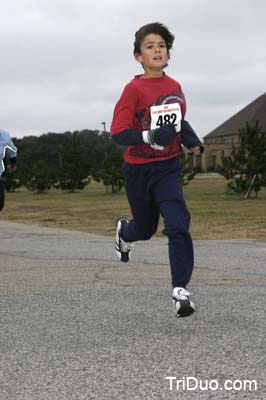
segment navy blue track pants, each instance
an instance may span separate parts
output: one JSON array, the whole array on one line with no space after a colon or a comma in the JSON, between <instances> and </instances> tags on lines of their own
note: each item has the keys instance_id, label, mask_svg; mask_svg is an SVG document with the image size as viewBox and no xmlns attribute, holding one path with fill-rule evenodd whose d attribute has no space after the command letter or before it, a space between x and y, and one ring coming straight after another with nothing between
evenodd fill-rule
<instances>
[{"instance_id":1,"label":"navy blue track pants","mask_svg":"<svg viewBox=\"0 0 266 400\"><path fill-rule=\"evenodd\" d=\"M171 270L172 282L173 287L186 287L191 277L194 264L193 243L189 232L190 216L184 200L182 186L182 177L178 158L171 158L173 159L163 161L144 164L131 164L125 163L123 169L128 200L130 205L133 218L127 226L121 233L124 240L131 242L150 239L157 229L160 215L164 218L164 228L163 233L168 237L169 249L169 257Z\"/></svg>"}]
</instances>

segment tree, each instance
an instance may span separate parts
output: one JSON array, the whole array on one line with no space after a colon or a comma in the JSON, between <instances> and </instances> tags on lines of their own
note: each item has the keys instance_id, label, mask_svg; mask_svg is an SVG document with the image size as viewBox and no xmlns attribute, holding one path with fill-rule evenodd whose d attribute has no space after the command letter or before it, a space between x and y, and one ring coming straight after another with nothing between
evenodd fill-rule
<instances>
[{"instance_id":1,"label":"tree","mask_svg":"<svg viewBox=\"0 0 266 400\"><path fill-rule=\"evenodd\" d=\"M120 192L124 184L124 180L122 171L123 159L123 154L122 149L116 146L110 139L106 140L104 146L104 158L100 166L94 167L92 175L96 181L102 181L105 186L108 192L109 185L113 193Z\"/></svg>"},{"instance_id":2,"label":"tree","mask_svg":"<svg viewBox=\"0 0 266 400\"><path fill-rule=\"evenodd\" d=\"M21 183L16 174L12 173L11 174L7 173L5 173L3 177L3 178L5 185L5 190L8 192L13 192L20 187L21 187Z\"/></svg>"},{"instance_id":3,"label":"tree","mask_svg":"<svg viewBox=\"0 0 266 400\"><path fill-rule=\"evenodd\" d=\"M32 168L31 175L28 179L26 183L26 187L31 191L35 191L40 194L40 193L44 193L48 191L51 187L51 184L49 176L49 171L48 166L46 162L42 160L39 160L34 164Z\"/></svg>"},{"instance_id":4,"label":"tree","mask_svg":"<svg viewBox=\"0 0 266 400\"><path fill-rule=\"evenodd\" d=\"M253 189L256 197L262 186L266 186L266 165L265 161L266 157L266 134L262 130L258 121L251 127L247 122L245 127L239 130L240 143L238 147L234 146L231 155L227 157L222 156L222 165L219 169L219 172L229 180L228 187L233 191L240 194L247 193L248 189Z\"/></svg>"},{"instance_id":5,"label":"tree","mask_svg":"<svg viewBox=\"0 0 266 400\"><path fill-rule=\"evenodd\" d=\"M74 132L73 138L60 149L60 165L58 176L58 182L53 186L66 190L73 192L78 189L79 190L83 189L90 181L89 176L89 169L88 164L84 158L83 149L81 145L78 137L77 132Z\"/></svg>"},{"instance_id":6,"label":"tree","mask_svg":"<svg viewBox=\"0 0 266 400\"><path fill-rule=\"evenodd\" d=\"M184 155L183 153L183 155L179 157L179 160L181 169L183 185L186 185L195 177L196 173L189 165L189 159L186 159Z\"/></svg>"}]
</instances>

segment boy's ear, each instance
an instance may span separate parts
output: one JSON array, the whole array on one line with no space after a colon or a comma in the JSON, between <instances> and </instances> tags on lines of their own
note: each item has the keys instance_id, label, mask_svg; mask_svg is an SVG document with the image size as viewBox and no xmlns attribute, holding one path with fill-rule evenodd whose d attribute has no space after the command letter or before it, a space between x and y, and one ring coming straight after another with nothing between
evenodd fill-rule
<instances>
[{"instance_id":1,"label":"boy's ear","mask_svg":"<svg viewBox=\"0 0 266 400\"><path fill-rule=\"evenodd\" d=\"M140 55L142 54L136 53L134 55L136 61L142 64L143 62L143 57Z\"/></svg>"}]
</instances>

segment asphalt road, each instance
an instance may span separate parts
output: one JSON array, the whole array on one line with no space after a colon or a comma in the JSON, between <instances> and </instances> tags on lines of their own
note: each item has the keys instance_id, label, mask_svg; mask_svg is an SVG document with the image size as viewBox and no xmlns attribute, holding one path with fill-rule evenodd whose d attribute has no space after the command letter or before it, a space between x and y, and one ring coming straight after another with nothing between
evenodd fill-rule
<instances>
[{"instance_id":1,"label":"asphalt road","mask_svg":"<svg viewBox=\"0 0 266 400\"><path fill-rule=\"evenodd\" d=\"M189 287L198 311L186 319L175 319L171 301L170 275L168 263L166 239L155 239L137 244L129 264L120 263L113 252L113 239L78 232L37 227L0 221L0 400L72 400L95 399L99 400L202 399L264 399L266 395L265 373L266 369L265 311L266 307L266 244L255 240L219 241L195 241L196 267Z\"/></svg>"}]
</instances>

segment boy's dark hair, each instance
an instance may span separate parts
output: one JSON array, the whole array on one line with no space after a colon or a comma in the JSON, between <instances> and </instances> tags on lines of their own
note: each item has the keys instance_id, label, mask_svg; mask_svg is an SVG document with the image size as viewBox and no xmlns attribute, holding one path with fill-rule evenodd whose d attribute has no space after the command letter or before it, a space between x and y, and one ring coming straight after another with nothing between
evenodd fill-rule
<instances>
[{"instance_id":1,"label":"boy's dark hair","mask_svg":"<svg viewBox=\"0 0 266 400\"><path fill-rule=\"evenodd\" d=\"M164 39L168 53L169 55L169 52L172 47L175 38L174 36L169 30L166 26L161 23L157 22L153 23L150 23L143 26L135 33L134 50L134 54L139 53L140 53L140 47L142 42L147 35L152 34L158 34Z\"/></svg>"}]
</instances>

